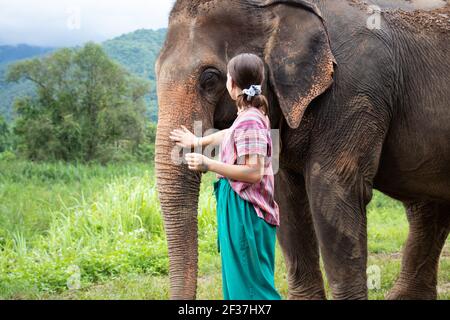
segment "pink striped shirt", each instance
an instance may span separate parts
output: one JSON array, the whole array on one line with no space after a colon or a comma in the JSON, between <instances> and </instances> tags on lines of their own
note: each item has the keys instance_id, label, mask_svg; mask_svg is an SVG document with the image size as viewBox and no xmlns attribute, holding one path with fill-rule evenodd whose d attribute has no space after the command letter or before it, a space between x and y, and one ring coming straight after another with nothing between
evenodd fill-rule
<instances>
[{"instance_id":1,"label":"pink striped shirt","mask_svg":"<svg viewBox=\"0 0 450 320\"><path fill-rule=\"evenodd\" d=\"M272 166L272 141L269 120L258 108L251 107L237 117L232 126L228 129L220 148L220 161L229 164L244 164L245 159L244 155L257 154L265 156L265 171L261 182L254 184L228 179L233 190L242 198L252 203L258 216L270 224L279 226L279 209L278 205L274 199L274 176ZM216 178L222 178L224 177L217 173Z\"/></svg>"}]
</instances>

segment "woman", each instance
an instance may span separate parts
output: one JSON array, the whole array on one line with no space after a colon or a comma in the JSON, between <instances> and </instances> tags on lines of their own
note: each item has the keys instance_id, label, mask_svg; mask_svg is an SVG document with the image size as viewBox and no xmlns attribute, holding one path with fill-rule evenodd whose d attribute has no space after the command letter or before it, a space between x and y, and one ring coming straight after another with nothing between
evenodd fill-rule
<instances>
[{"instance_id":1,"label":"woman","mask_svg":"<svg viewBox=\"0 0 450 320\"><path fill-rule=\"evenodd\" d=\"M185 156L190 170L206 172L211 171L216 173L218 180L213 184L217 203L218 235L218 244L222 262L223 292L225 300L277 300L281 298L274 285L275 251L276 229L279 224L279 206L274 200L274 181L272 165L272 144L268 114L268 102L260 90L264 79L264 62L255 54L241 54L230 60L227 69L227 89L232 99L236 101L238 117L230 128L205 137L197 138L185 127L172 131L171 138L177 145L188 148L211 145L220 145L220 161L213 160L201 154L190 153Z\"/></svg>"}]
</instances>

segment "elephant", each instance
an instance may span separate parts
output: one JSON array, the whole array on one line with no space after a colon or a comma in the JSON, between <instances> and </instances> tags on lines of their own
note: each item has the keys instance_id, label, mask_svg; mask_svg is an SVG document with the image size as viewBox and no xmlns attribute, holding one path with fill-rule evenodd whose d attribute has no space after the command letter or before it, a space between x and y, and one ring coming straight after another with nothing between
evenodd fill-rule
<instances>
[{"instance_id":1,"label":"elephant","mask_svg":"<svg viewBox=\"0 0 450 320\"><path fill-rule=\"evenodd\" d=\"M286 264L289 299L327 299L320 263L322 259L333 299L368 299L367 270L368 256L366 207L371 200L375 189L403 203L409 224L409 235L404 246L400 274L386 299L436 299L439 259L450 230L450 38L449 1L431 1L422 9L423 1L294 0L177 0L170 13L168 33L155 65L159 109L155 157L156 181L169 251L170 299L196 299L198 271L198 234L197 217L199 190L202 173L190 171L186 165L172 162L174 144L169 138L170 131L184 124L191 131L195 121L202 121L202 134L209 130L229 128L236 118L236 107L226 91L227 63L233 56L246 52L255 53L264 60L266 71L263 90L270 103L269 112L272 128L280 134L279 168L275 176L275 198L280 208L280 224L277 237Z\"/></svg>"}]
</instances>

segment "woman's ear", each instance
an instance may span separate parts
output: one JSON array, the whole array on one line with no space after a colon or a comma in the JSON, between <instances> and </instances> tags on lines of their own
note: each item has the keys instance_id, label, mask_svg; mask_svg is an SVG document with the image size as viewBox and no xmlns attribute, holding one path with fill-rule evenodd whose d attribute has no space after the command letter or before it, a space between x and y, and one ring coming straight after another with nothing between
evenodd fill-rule
<instances>
[{"instance_id":1,"label":"woman's ear","mask_svg":"<svg viewBox=\"0 0 450 320\"><path fill-rule=\"evenodd\" d=\"M269 79L278 98L280 106L289 126L297 129L310 102L329 88L333 81L334 66L336 62L331 50L328 34L320 12L316 6L306 1L298 0L266 0L259 6L270 10L270 27L271 33L264 53L266 62L269 67Z\"/></svg>"}]
</instances>

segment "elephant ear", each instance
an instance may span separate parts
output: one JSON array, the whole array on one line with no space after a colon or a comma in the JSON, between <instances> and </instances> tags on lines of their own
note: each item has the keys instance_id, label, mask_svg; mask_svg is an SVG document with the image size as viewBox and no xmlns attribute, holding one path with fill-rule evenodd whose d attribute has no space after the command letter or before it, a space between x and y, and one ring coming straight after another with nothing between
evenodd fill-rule
<instances>
[{"instance_id":1,"label":"elephant ear","mask_svg":"<svg viewBox=\"0 0 450 320\"><path fill-rule=\"evenodd\" d=\"M271 32L269 40L265 49L265 59L269 69L269 77L283 113L289 126L294 129L298 127L309 104L330 87L333 81L334 65L336 61L331 50L329 37L321 13L315 5L306 1L296 0L267 0L257 5L262 8L270 8L273 16L270 28Z\"/></svg>"}]
</instances>

